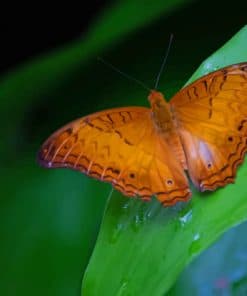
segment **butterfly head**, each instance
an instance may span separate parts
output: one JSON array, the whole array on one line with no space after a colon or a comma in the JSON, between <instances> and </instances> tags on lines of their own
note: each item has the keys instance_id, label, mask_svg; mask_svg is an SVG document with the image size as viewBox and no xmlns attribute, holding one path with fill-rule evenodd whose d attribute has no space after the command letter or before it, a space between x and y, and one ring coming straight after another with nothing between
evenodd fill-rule
<instances>
[{"instance_id":1,"label":"butterfly head","mask_svg":"<svg viewBox=\"0 0 247 296\"><path fill-rule=\"evenodd\" d=\"M149 93L148 99L150 103L153 110L154 110L167 104L162 93L155 90L151 90L150 95Z\"/></svg>"}]
</instances>

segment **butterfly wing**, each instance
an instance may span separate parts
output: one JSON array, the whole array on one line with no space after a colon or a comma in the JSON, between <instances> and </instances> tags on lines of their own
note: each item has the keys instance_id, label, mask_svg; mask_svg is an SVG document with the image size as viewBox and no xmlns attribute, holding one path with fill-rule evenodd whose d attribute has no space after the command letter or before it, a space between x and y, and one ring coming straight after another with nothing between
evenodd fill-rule
<instances>
[{"instance_id":1,"label":"butterfly wing","mask_svg":"<svg viewBox=\"0 0 247 296\"><path fill-rule=\"evenodd\" d=\"M152 122L150 109L140 107L129 107L127 108L120 108L99 112L79 119L67 125L56 132L44 143L40 150L38 158L41 165L52 168L63 167L68 167L82 172L97 179L111 183L115 188L127 196L139 196L143 199L149 200L152 195L156 195L159 200L166 205L170 205L180 200L187 200L190 195L187 180L182 168L173 155L168 146L157 134Z\"/></svg>"},{"instance_id":2,"label":"butterfly wing","mask_svg":"<svg viewBox=\"0 0 247 296\"><path fill-rule=\"evenodd\" d=\"M188 169L191 178L193 182L201 191L208 190L214 190L218 187L222 187L229 183L233 183L236 174L237 166L243 162L244 156L247 149L247 63L242 63L223 68L210 74L206 75L180 91L173 97L170 103L176 119L186 156Z\"/></svg>"}]
</instances>

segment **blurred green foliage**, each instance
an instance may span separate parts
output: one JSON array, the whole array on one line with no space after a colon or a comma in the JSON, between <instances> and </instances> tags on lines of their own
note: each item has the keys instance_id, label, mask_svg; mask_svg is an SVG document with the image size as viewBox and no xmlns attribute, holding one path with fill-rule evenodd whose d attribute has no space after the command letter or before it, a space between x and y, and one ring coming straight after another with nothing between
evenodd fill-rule
<instances>
[{"instance_id":1,"label":"blurred green foliage","mask_svg":"<svg viewBox=\"0 0 247 296\"><path fill-rule=\"evenodd\" d=\"M123 70L152 86L158 70L171 32L175 33L175 39L166 68L161 80L160 89L169 97L182 86L197 66L208 56L218 48L245 24L245 1L240 1L234 6L223 1L194 2L184 1L157 1L153 2L133 0L134 1L116 1L106 9L98 19L93 22L88 33L71 44L67 44L62 48L27 61L1 78L0 83L0 108L2 135L0 143L1 159L0 233L1 237L0 258L1 265L0 288L0 295L80 295L81 281L93 249L109 192L111 186L91 180L77 172L62 170L47 171L38 167L35 160L37 151L42 141L53 131L72 119L105 108L130 105L146 105L147 92L96 62L96 56L101 55ZM118 196L115 203L120 202ZM246 228L240 230L243 234Z\"/></svg>"},{"instance_id":2,"label":"blurred green foliage","mask_svg":"<svg viewBox=\"0 0 247 296\"><path fill-rule=\"evenodd\" d=\"M203 253L186 268L179 278L177 282L167 295L172 296L178 296L183 295L184 291L190 291L190 296L205 295L234 295L241 296L247 295L247 238L245 234L246 232L247 224L246 222L234 228L224 234L222 238Z\"/></svg>"}]
</instances>

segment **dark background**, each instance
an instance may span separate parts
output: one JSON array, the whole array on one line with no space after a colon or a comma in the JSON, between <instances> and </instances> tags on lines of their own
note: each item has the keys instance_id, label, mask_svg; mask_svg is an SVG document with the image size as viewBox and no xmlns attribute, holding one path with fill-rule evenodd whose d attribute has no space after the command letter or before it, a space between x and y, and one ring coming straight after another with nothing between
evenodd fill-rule
<instances>
[{"instance_id":1,"label":"dark background","mask_svg":"<svg viewBox=\"0 0 247 296\"><path fill-rule=\"evenodd\" d=\"M33 6L21 7L18 13L18 5L14 10L10 7L5 7L1 12L1 22L2 26L1 33L1 55L0 70L2 74L6 71L13 68L24 61L41 53L48 52L79 37L88 30L90 23L110 2L105 0L93 0L78 4L73 3L73 7L69 7L60 3L57 9L51 4L46 7L41 5Z\"/></svg>"},{"instance_id":2,"label":"dark background","mask_svg":"<svg viewBox=\"0 0 247 296\"><path fill-rule=\"evenodd\" d=\"M111 1L103 0L94 0L78 5L75 4L71 7L61 4L57 10L54 6L47 7L41 6L21 8L18 14L18 5L14 11L9 7L5 7L1 13L1 57L0 70L2 74L10 69L14 69L15 66L41 53L52 51L60 46L78 38L87 32L91 23L103 10L111 5ZM176 16L171 16L170 21L169 28L175 35L175 43L181 31L188 31L183 37L189 40L203 37L208 40L209 34L213 44L217 36L221 35L223 40L225 36L230 36L244 24L246 23L246 2L242 0L235 1L234 4L227 1L211 1L205 3L202 1L193 1L183 10L176 13ZM166 43L166 28L164 28L164 46ZM207 28L212 28L215 23L214 30L207 30ZM148 42L150 36L146 36ZM193 26L194 30L187 30L192 28ZM221 40L217 41L220 45Z\"/></svg>"}]
</instances>

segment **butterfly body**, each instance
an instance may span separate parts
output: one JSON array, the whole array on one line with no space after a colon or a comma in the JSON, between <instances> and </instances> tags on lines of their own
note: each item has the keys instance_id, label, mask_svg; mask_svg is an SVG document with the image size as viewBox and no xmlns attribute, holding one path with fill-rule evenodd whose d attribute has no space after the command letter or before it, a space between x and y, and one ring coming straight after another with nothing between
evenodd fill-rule
<instances>
[{"instance_id":1,"label":"butterfly body","mask_svg":"<svg viewBox=\"0 0 247 296\"><path fill-rule=\"evenodd\" d=\"M173 151L174 155L184 169L187 169L186 161L185 156L180 137L177 124L176 119L173 114L173 111L170 104L166 101L162 93L158 92L159 91L152 90L148 98L151 105L151 114L155 128L160 137L164 139L169 146L172 151Z\"/></svg>"},{"instance_id":2,"label":"butterfly body","mask_svg":"<svg viewBox=\"0 0 247 296\"><path fill-rule=\"evenodd\" d=\"M68 167L82 172L99 180L111 183L113 187L129 197L138 196L144 200L149 200L153 194L163 205L172 205L179 201L187 201L191 194L185 170L187 170L192 181L199 191L213 190L234 182L237 168L243 161L247 146L247 63L234 64L204 76L177 93L168 104L160 92L153 90L148 97L151 105L151 109L140 107L126 107L106 110L75 120L51 135L41 148L38 158L41 165L52 168L61 167Z\"/></svg>"}]
</instances>

